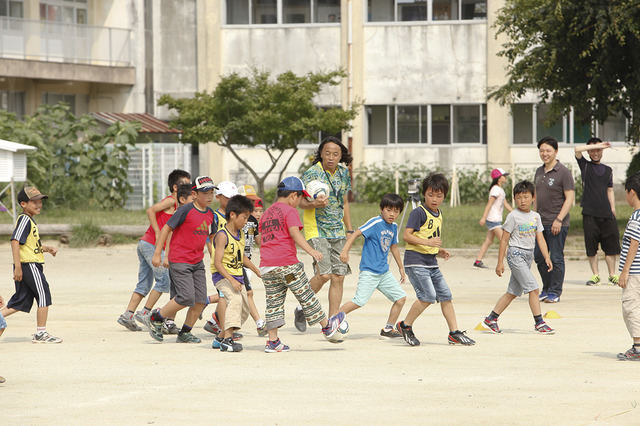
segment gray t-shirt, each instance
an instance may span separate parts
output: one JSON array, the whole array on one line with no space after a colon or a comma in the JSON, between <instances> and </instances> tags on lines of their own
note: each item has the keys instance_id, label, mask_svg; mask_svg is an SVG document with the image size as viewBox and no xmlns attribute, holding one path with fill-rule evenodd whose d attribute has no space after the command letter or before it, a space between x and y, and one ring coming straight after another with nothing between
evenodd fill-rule
<instances>
[{"instance_id":1,"label":"gray t-shirt","mask_svg":"<svg viewBox=\"0 0 640 426\"><path fill-rule=\"evenodd\" d=\"M544 225L550 227L559 214L566 199L564 191L574 190L574 180L569 170L558 160L556 164L552 169L545 173L544 166L539 167L536 171L534 180L535 184L537 204L537 212L539 213ZM568 227L570 222L570 216L568 213L563 219L562 226Z\"/></svg>"},{"instance_id":2,"label":"gray t-shirt","mask_svg":"<svg viewBox=\"0 0 640 426\"><path fill-rule=\"evenodd\" d=\"M531 211L527 213L523 212L518 209L515 209L508 214L502 228L505 231L510 233L509 246L530 250L534 249L536 241L536 234L544 230L540 216L537 212Z\"/></svg>"}]
</instances>

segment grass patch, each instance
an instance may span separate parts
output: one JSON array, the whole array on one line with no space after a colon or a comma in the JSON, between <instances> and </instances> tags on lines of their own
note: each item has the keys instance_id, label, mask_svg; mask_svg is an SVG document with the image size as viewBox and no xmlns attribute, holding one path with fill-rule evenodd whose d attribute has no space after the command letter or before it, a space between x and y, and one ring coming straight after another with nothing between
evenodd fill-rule
<instances>
[{"instance_id":1,"label":"grass patch","mask_svg":"<svg viewBox=\"0 0 640 426\"><path fill-rule=\"evenodd\" d=\"M116 245L135 244L139 241L141 236L128 236L123 234L115 233L117 234L112 234L112 244Z\"/></svg>"},{"instance_id":2,"label":"grass patch","mask_svg":"<svg viewBox=\"0 0 640 426\"><path fill-rule=\"evenodd\" d=\"M85 222L84 224L78 225L72 227L72 234L68 245L73 248L95 247L99 238L103 233L102 229L97 225L92 222Z\"/></svg>"}]
</instances>

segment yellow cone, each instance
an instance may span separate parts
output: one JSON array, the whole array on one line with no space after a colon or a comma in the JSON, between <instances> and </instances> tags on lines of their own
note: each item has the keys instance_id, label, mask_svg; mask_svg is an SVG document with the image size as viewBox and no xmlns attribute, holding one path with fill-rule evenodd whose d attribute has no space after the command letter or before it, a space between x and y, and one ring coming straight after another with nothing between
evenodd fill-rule
<instances>
[{"instance_id":1,"label":"yellow cone","mask_svg":"<svg viewBox=\"0 0 640 426\"><path fill-rule=\"evenodd\" d=\"M486 328L481 324L483 323L479 323L474 329L475 330L482 331L486 331Z\"/></svg>"},{"instance_id":2,"label":"yellow cone","mask_svg":"<svg viewBox=\"0 0 640 426\"><path fill-rule=\"evenodd\" d=\"M557 312L553 311L549 311L543 315L544 318L557 319L561 318L561 317Z\"/></svg>"}]
</instances>

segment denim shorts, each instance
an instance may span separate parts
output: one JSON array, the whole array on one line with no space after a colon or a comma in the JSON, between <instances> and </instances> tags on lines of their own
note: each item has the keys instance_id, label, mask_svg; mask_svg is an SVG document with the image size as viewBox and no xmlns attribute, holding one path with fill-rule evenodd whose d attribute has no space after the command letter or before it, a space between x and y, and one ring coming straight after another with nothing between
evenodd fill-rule
<instances>
[{"instance_id":1,"label":"denim shorts","mask_svg":"<svg viewBox=\"0 0 640 426\"><path fill-rule=\"evenodd\" d=\"M407 296L396 279L390 271L380 274L367 271L360 271L356 292L352 300L353 303L361 307L365 305L373 294L374 290L378 289L383 294L392 302L395 302Z\"/></svg>"},{"instance_id":2,"label":"denim shorts","mask_svg":"<svg viewBox=\"0 0 640 426\"><path fill-rule=\"evenodd\" d=\"M0 314L0 330L7 328L7 324L5 319L1 313Z\"/></svg>"},{"instance_id":3,"label":"denim shorts","mask_svg":"<svg viewBox=\"0 0 640 426\"><path fill-rule=\"evenodd\" d=\"M404 268L408 277L415 290L418 300L430 303L443 302L452 300L452 294L439 268L415 267Z\"/></svg>"},{"instance_id":4,"label":"denim shorts","mask_svg":"<svg viewBox=\"0 0 640 426\"><path fill-rule=\"evenodd\" d=\"M501 227L502 223L498 221L496 222L487 220L486 222L485 220L485 225L488 229L490 231L497 228Z\"/></svg>"},{"instance_id":5,"label":"denim shorts","mask_svg":"<svg viewBox=\"0 0 640 426\"><path fill-rule=\"evenodd\" d=\"M145 241L139 240L137 247L137 251L139 262L138 282L134 292L146 297L152 288L154 279L156 283L154 289L161 293L168 293L170 289L170 281L168 269L163 267L155 267L151 264L155 249L155 246ZM161 259L164 260L164 251L162 251Z\"/></svg>"}]
</instances>

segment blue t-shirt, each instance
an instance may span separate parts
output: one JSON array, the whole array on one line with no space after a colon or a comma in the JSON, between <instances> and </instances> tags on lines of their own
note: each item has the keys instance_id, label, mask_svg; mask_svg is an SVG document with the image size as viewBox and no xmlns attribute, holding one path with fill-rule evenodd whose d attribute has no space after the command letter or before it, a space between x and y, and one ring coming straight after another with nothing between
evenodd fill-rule
<instances>
[{"instance_id":1,"label":"blue t-shirt","mask_svg":"<svg viewBox=\"0 0 640 426\"><path fill-rule=\"evenodd\" d=\"M393 244L398 244L398 225L395 223L389 224L380 216L369 219L364 225L359 228L365 238L362 253L360 265L360 270L367 271L377 274L381 274L385 273L389 270L388 259L388 255L390 248Z\"/></svg>"}]
</instances>

